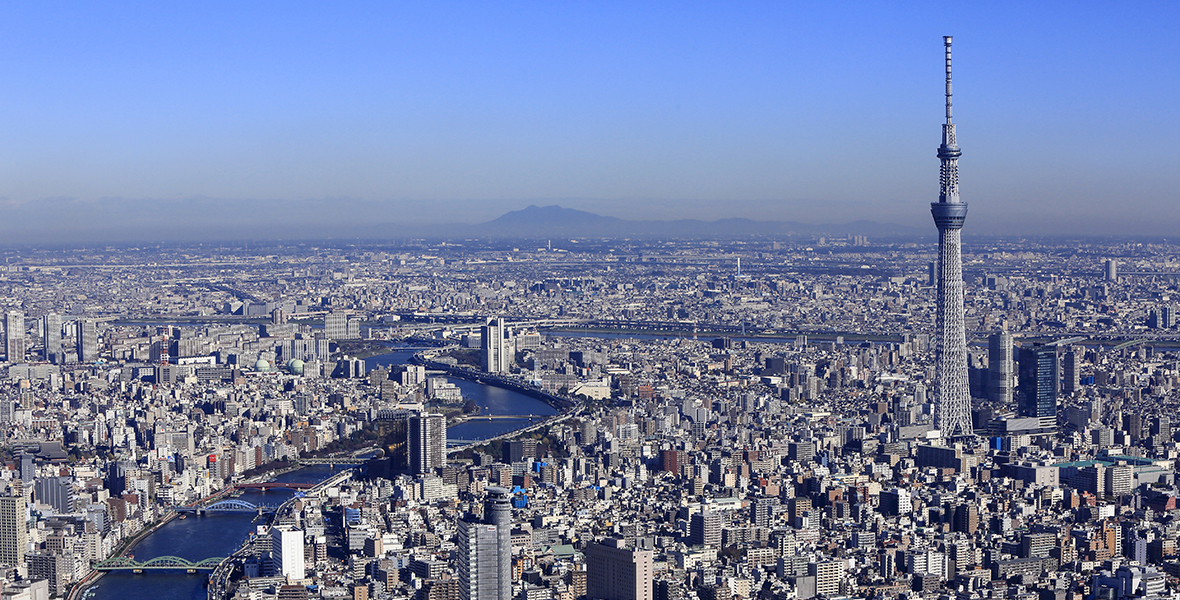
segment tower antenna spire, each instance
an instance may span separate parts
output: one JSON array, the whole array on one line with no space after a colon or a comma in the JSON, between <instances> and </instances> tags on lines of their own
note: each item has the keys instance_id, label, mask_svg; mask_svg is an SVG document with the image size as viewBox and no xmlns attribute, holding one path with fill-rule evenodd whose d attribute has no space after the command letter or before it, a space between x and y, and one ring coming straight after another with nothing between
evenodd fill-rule
<instances>
[{"instance_id":1,"label":"tower antenna spire","mask_svg":"<svg viewBox=\"0 0 1180 600\"><path fill-rule=\"evenodd\" d=\"M952 40L952 36L944 36L945 60L946 77L945 86L945 99L946 121L948 125L952 122L952 57L951 52Z\"/></svg>"}]
</instances>

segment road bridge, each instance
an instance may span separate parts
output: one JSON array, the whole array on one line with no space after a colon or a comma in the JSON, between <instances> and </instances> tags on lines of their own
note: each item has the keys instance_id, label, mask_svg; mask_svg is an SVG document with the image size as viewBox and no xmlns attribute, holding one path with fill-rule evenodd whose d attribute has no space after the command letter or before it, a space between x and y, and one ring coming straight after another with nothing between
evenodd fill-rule
<instances>
[{"instance_id":1,"label":"road bridge","mask_svg":"<svg viewBox=\"0 0 1180 600\"><path fill-rule=\"evenodd\" d=\"M271 482L261 482L257 483L242 483L232 486L236 489L253 489L260 490L281 489L304 490L313 488L317 484L307 483Z\"/></svg>"},{"instance_id":2,"label":"road bridge","mask_svg":"<svg viewBox=\"0 0 1180 600\"><path fill-rule=\"evenodd\" d=\"M202 570L213 570L225 559L222 557L213 557L195 561L173 556L161 556L142 561L136 561L133 557L121 556L115 556L94 564L93 568L98 571L129 571L140 573L150 570L184 570L191 573Z\"/></svg>"},{"instance_id":3,"label":"road bridge","mask_svg":"<svg viewBox=\"0 0 1180 600\"><path fill-rule=\"evenodd\" d=\"M205 506L184 506L172 507L168 510L178 513L194 513L198 514L217 513L260 513L274 512L278 506L266 505L258 505L237 499L227 499Z\"/></svg>"},{"instance_id":4,"label":"road bridge","mask_svg":"<svg viewBox=\"0 0 1180 600\"><path fill-rule=\"evenodd\" d=\"M343 457L329 458L301 458L297 460L300 465L360 465L366 463L368 459L353 457Z\"/></svg>"}]
</instances>

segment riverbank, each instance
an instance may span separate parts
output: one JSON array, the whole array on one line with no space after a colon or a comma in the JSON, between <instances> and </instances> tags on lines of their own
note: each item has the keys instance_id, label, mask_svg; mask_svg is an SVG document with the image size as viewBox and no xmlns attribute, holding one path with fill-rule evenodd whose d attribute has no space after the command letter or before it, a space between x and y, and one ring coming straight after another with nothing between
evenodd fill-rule
<instances>
[{"instance_id":1,"label":"riverbank","mask_svg":"<svg viewBox=\"0 0 1180 600\"><path fill-rule=\"evenodd\" d=\"M124 541L110 556L126 556L142 541L176 518L177 514L171 511L147 528L142 530L129 539ZM106 573L92 569L85 577L72 586L67 596L67 600L78 600L86 589L97 583Z\"/></svg>"},{"instance_id":2,"label":"riverbank","mask_svg":"<svg viewBox=\"0 0 1180 600\"><path fill-rule=\"evenodd\" d=\"M169 510L164 516L147 527L121 542L118 547L108 558L130 555L140 543L145 541L165 526L177 519L177 513ZM97 585L108 572L91 569L85 576L72 586L66 596L66 600L82 600L86 591ZM268 481L309 466L293 463L288 466L272 470L249 479L237 483L248 483L252 480L263 481ZM234 492L236 483L227 486L193 503L195 505L202 505L219 501Z\"/></svg>"},{"instance_id":3,"label":"riverbank","mask_svg":"<svg viewBox=\"0 0 1180 600\"><path fill-rule=\"evenodd\" d=\"M486 385L503 388L541 401L562 413L575 407L579 404L576 400L550 393L540 389L520 383L510 378L465 367L440 362L425 358L419 353L412 360L430 369L444 371L449 376Z\"/></svg>"}]
</instances>

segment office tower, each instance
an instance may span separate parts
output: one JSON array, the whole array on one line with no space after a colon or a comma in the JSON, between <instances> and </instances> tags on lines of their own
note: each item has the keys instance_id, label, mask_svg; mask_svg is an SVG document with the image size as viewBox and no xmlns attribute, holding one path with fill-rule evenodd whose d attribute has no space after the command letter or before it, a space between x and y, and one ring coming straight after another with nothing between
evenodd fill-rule
<instances>
[{"instance_id":1,"label":"office tower","mask_svg":"<svg viewBox=\"0 0 1180 600\"><path fill-rule=\"evenodd\" d=\"M348 335L348 316L343 313L337 313L333 312L325 316L324 322L325 328L325 334L328 339L335 340L347 339Z\"/></svg>"},{"instance_id":2,"label":"office tower","mask_svg":"<svg viewBox=\"0 0 1180 600\"><path fill-rule=\"evenodd\" d=\"M429 473L438 468L446 465L446 431L444 414L430 413L409 418L408 436L410 467L413 472L418 474Z\"/></svg>"},{"instance_id":3,"label":"office tower","mask_svg":"<svg viewBox=\"0 0 1180 600\"><path fill-rule=\"evenodd\" d=\"M483 354L483 365L486 372L493 373L503 373L508 371L514 357L506 341L506 333L503 318L495 318L488 320L486 325L481 328L481 346Z\"/></svg>"},{"instance_id":4,"label":"office tower","mask_svg":"<svg viewBox=\"0 0 1180 600\"><path fill-rule=\"evenodd\" d=\"M1079 352L1075 349L1071 348L1062 355L1062 391L1066 396L1071 396L1079 391L1080 376L1079 369Z\"/></svg>"},{"instance_id":5,"label":"office tower","mask_svg":"<svg viewBox=\"0 0 1180 600\"><path fill-rule=\"evenodd\" d=\"M931 204L931 211L939 233L939 249L937 289L935 391L935 425L946 438L972 435L964 314L964 287L961 269L960 234L967 212L967 204L960 201L957 161L961 154L956 138L955 126L952 121L951 50L952 38L947 35L944 39L946 68L945 99L946 121L943 127L942 143L937 154L941 162L939 201Z\"/></svg>"},{"instance_id":6,"label":"office tower","mask_svg":"<svg viewBox=\"0 0 1180 600\"><path fill-rule=\"evenodd\" d=\"M24 562L28 538L25 499L21 496L14 496L10 497L0 497L0 564L17 566Z\"/></svg>"},{"instance_id":7,"label":"office tower","mask_svg":"<svg viewBox=\"0 0 1180 600\"><path fill-rule=\"evenodd\" d=\"M1058 384L1058 372L1057 347L1040 344L1020 348L1019 359L1019 379L1017 392L1020 416L1042 418L1042 427L1051 427L1055 425Z\"/></svg>"},{"instance_id":8,"label":"office tower","mask_svg":"<svg viewBox=\"0 0 1180 600\"><path fill-rule=\"evenodd\" d=\"M810 461L814 458L816 450L815 443L810 441L802 441L800 442L792 442L788 444L788 457L790 461L805 462Z\"/></svg>"},{"instance_id":9,"label":"office tower","mask_svg":"<svg viewBox=\"0 0 1180 600\"><path fill-rule=\"evenodd\" d=\"M508 488L498 487L488 487L484 510L485 522L497 527L497 541L496 560L500 577L497 600L512 600L512 545L511 540L512 518L511 493Z\"/></svg>"},{"instance_id":10,"label":"office tower","mask_svg":"<svg viewBox=\"0 0 1180 600\"><path fill-rule=\"evenodd\" d=\"M77 337L76 342L77 354L79 362L87 363L96 361L98 357L98 338L97 329L95 321L88 319L84 319L77 322Z\"/></svg>"},{"instance_id":11,"label":"office tower","mask_svg":"<svg viewBox=\"0 0 1180 600\"><path fill-rule=\"evenodd\" d=\"M34 492L37 502L53 507L55 513L63 515L74 513L77 507L78 495L75 491L71 477L57 476L59 477L44 477L36 480L34 484Z\"/></svg>"},{"instance_id":12,"label":"office tower","mask_svg":"<svg viewBox=\"0 0 1180 600\"><path fill-rule=\"evenodd\" d=\"M511 494L507 488L497 487L486 487L487 496L484 509L484 519L482 523L468 520L459 522L457 541L457 570L460 600L511 600L513 589L511 554L511 531L512 527Z\"/></svg>"},{"instance_id":13,"label":"office tower","mask_svg":"<svg viewBox=\"0 0 1180 600\"><path fill-rule=\"evenodd\" d=\"M46 362L60 363L64 362L62 355L61 334L62 324L62 320L60 315L53 313L47 313L43 319L43 327L42 336L45 348L43 357Z\"/></svg>"},{"instance_id":14,"label":"office tower","mask_svg":"<svg viewBox=\"0 0 1180 600\"><path fill-rule=\"evenodd\" d=\"M456 542L458 559L456 567L459 584L459 599L464 600L480 600L488 598L499 599L500 576L498 562L487 557L495 555L497 544L497 527L473 521L461 521L458 525Z\"/></svg>"},{"instance_id":15,"label":"office tower","mask_svg":"<svg viewBox=\"0 0 1180 600\"><path fill-rule=\"evenodd\" d=\"M977 507L973 504L967 503L963 503L956 507L953 514L953 529L952 530L974 536L978 528L979 518Z\"/></svg>"},{"instance_id":16,"label":"office tower","mask_svg":"<svg viewBox=\"0 0 1180 600\"><path fill-rule=\"evenodd\" d=\"M36 466L34 460L34 455L22 450L20 456L20 478L23 483L32 483L36 477Z\"/></svg>"},{"instance_id":17,"label":"office tower","mask_svg":"<svg viewBox=\"0 0 1180 600\"><path fill-rule=\"evenodd\" d=\"M1011 335L1006 332L999 332L989 336L988 391L989 399L993 402L1003 405L1011 404L1013 392L1013 344Z\"/></svg>"},{"instance_id":18,"label":"office tower","mask_svg":"<svg viewBox=\"0 0 1180 600\"><path fill-rule=\"evenodd\" d=\"M627 548L624 540L609 538L600 543L592 544L585 549L587 580L587 597L605 600L652 600L653 588L653 576L652 572L653 552L649 550L632 550Z\"/></svg>"},{"instance_id":19,"label":"office tower","mask_svg":"<svg viewBox=\"0 0 1180 600\"><path fill-rule=\"evenodd\" d=\"M18 363L24 361L25 347L25 337L24 314L18 311L8 311L5 316L5 352L6 360L11 363Z\"/></svg>"},{"instance_id":20,"label":"office tower","mask_svg":"<svg viewBox=\"0 0 1180 600\"><path fill-rule=\"evenodd\" d=\"M1172 305L1160 305L1156 310L1152 312L1149 318L1149 327L1163 329L1168 329L1176 326L1176 308Z\"/></svg>"},{"instance_id":21,"label":"office tower","mask_svg":"<svg viewBox=\"0 0 1180 600\"><path fill-rule=\"evenodd\" d=\"M506 441L502 443L502 457L505 462L509 464L523 461L527 459L531 460L537 458L537 450L538 444L536 439L524 439L520 440Z\"/></svg>"},{"instance_id":22,"label":"office tower","mask_svg":"<svg viewBox=\"0 0 1180 600\"><path fill-rule=\"evenodd\" d=\"M721 513L713 511L705 511L692 515L690 522L690 545L697 546L703 546L718 547L721 542Z\"/></svg>"},{"instance_id":23,"label":"office tower","mask_svg":"<svg viewBox=\"0 0 1180 600\"><path fill-rule=\"evenodd\" d=\"M1109 282L1116 282L1118 278L1118 262L1114 259L1106 259L1104 269L1105 280Z\"/></svg>"},{"instance_id":24,"label":"office tower","mask_svg":"<svg viewBox=\"0 0 1180 600\"><path fill-rule=\"evenodd\" d=\"M304 536L302 531L290 526L276 526L271 528L271 553L272 567L275 575L286 577L290 580L300 580L305 578Z\"/></svg>"}]
</instances>

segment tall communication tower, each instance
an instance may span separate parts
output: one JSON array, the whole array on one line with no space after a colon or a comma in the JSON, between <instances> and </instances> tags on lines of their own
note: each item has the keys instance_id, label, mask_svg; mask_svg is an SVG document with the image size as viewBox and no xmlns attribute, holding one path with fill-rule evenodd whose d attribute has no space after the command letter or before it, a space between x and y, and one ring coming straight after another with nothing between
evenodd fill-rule
<instances>
[{"instance_id":1,"label":"tall communication tower","mask_svg":"<svg viewBox=\"0 0 1180 600\"><path fill-rule=\"evenodd\" d=\"M939 254L937 278L935 405L935 424L944 437L960 437L973 435L971 423L964 310L964 285L962 275L960 236L967 212L967 204L960 201L957 161L961 154L956 139L955 126L952 122L951 50L952 36L944 36L946 76L946 121L942 128L942 141L937 154L941 162L939 201L931 204L931 211L939 233Z\"/></svg>"}]
</instances>

